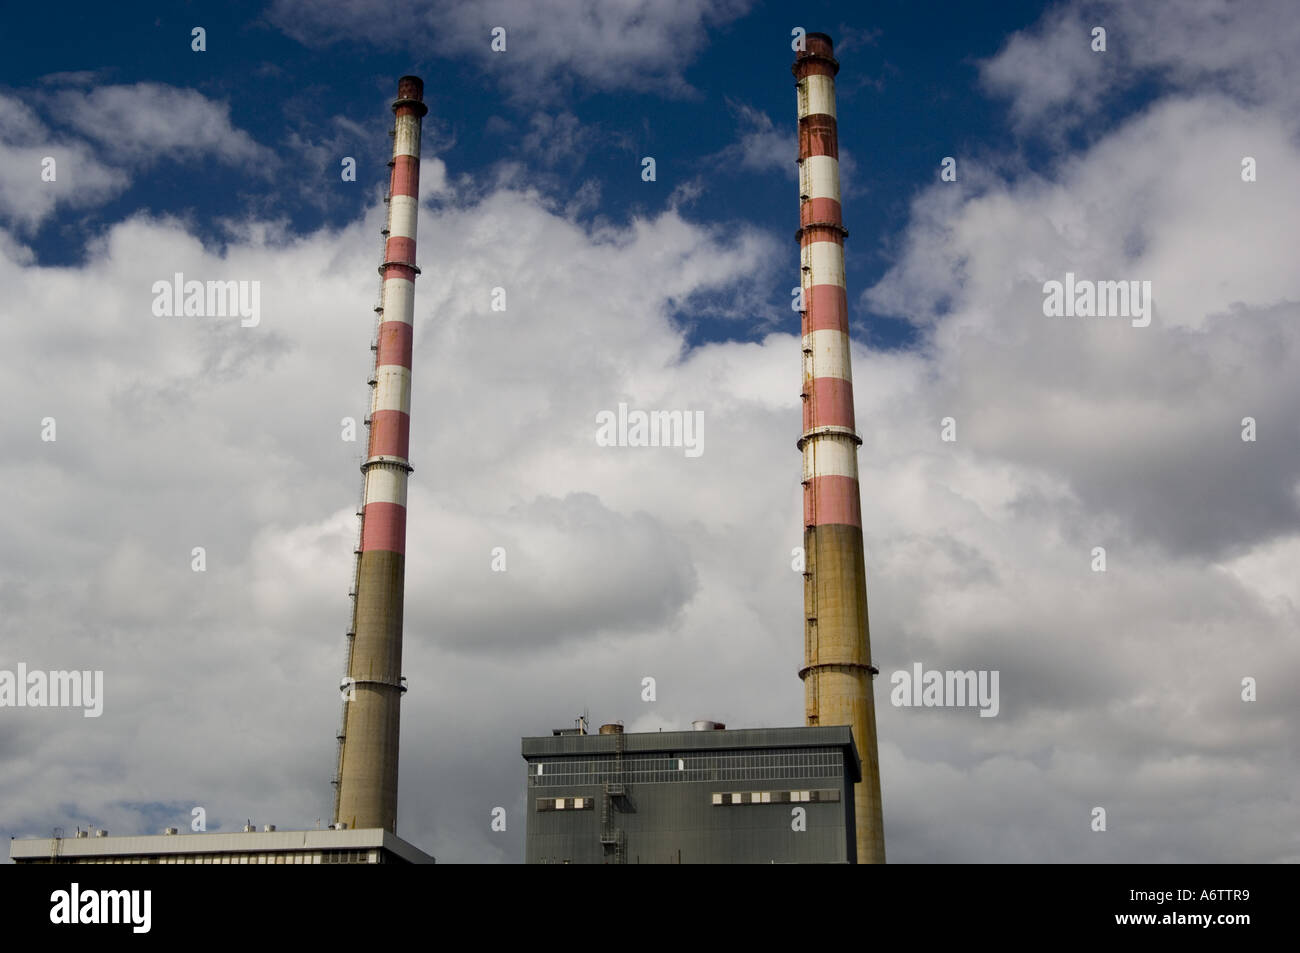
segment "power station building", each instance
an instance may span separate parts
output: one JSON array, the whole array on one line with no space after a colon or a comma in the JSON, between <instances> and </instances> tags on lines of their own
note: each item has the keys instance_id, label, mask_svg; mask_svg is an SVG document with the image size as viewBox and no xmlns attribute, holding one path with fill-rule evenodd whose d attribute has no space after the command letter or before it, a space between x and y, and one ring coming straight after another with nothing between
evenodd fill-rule
<instances>
[{"instance_id":1,"label":"power station building","mask_svg":"<svg viewBox=\"0 0 1300 953\"><path fill-rule=\"evenodd\" d=\"M798 126L802 424L797 443L802 459L804 558L804 727L730 730L708 721L689 731L625 734L618 724L589 735L585 726L521 740L527 771L526 863L883 863L885 859L861 503L844 255L835 92L838 65L829 35L809 32L794 62ZM426 112L421 79L405 75L398 84L379 301L376 308L368 445L364 462L342 713L334 777L333 823L328 830L197 834L168 833L158 837L55 837L11 842L11 857L19 863L427 863L434 859L396 837L403 627L412 362L421 125Z\"/></svg>"},{"instance_id":2,"label":"power station building","mask_svg":"<svg viewBox=\"0 0 1300 953\"><path fill-rule=\"evenodd\" d=\"M526 764L526 863L854 863L856 858L854 785L861 780L860 762L849 726L832 726L728 730L714 722L695 722L696 730L626 734L620 725L603 725L599 734L588 734L580 721L580 728L555 730L551 736L522 738L522 754Z\"/></svg>"}]
</instances>

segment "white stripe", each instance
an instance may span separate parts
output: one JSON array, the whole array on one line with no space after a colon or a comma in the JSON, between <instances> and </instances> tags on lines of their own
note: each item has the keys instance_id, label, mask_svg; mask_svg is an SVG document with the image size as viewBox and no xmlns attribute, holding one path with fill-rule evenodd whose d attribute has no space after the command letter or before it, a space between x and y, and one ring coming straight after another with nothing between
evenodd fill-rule
<instances>
[{"instance_id":1,"label":"white stripe","mask_svg":"<svg viewBox=\"0 0 1300 953\"><path fill-rule=\"evenodd\" d=\"M413 116L398 116L395 123L394 156L405 155L418 157L420 150L420 124L419 119Z\"/></svg>"},{"instance_id":2,"label":"white stripe","mask_svg":"<svg viewBox=\"0 0 1300 953\"><path fill-rule=\"evenodd\" d=\"M845 287L845 278L842 246L834 242L812 242L801 247L801 268L811 268L812 284L834 284Z\"/></svg>"},{"instance_id":3,"label":"white stripe","mask_svg":"<svg viewBox=\"0 0 1300 953\"><path fill-rule=\"evenodd\" d=\"M376 380L374 401L372 407L373 412L396 410L409 414L410 404L410 370L399 365L382 365L376 369Z\"/></svg>"},{"instance_id":4,"label":"white stripe","mask_svg":"<svg viewBox=\"0 0 1300 953\"><path fill-rule=\"evenodd\" d=\"M412 324L412 318L414 291L414 283L408 279L391 277L385 280L382 286L382 304L383 310L382 321L400 321L407 324Z\"/></svg>"},{"instance_id":5,"label":"white stripe","mask_svg":"<svg viewBox=\"0 0 1300 953\"><path fill-rule=\"evenodd\" d=\"M812 198L826 198L840 201L838 160L832 156L819 156L806 157L800 164L800 194Z\"/></svg>"},{"instance_id":6,"label":"white stripe","mask_svg":"<svg viewBox=\"0 0 1300 953\"><path fill-rule=\"evenodd\" d=\"M803 336L802 343L807 358L807 351L811 348L811 372L808 376L820 378L831 377L852 381L851 360L848 335L842 331L833 329L822 329Z\"/></svg>"},{"instance_id":7,"label":"white stripe","mask_svg":"<svg viewBox=\"0 0 1300 953\"><path fill-rule=\"evenodd\" d=\"M402 195L393 195L390 199L390 208L389 227L390 237L416 238L418 201L415 197Z\"/></svg>"},{"instance_id":8,"label":"white stripe","mask_svg":"<svg viewBox=\"0 0 1300 953\"><path fill-rule=\"evenodd\" d=\"M407 501L408 474L402 468L382 466L371 466L366 472L365 503L395 503L405 508Z\"/></svg>"},{"instance_id":9,"label":"white stripe","mask_svg":"<svg viewBox=\"0 0 1300 953\"><path fill-rule=\"evenodd\" d=\"M804 116L818 114L836 115L835 108L834 78L824 74L812 74L805 79L806 89L806 96L802 98L801 107L806 101L806 111L801 111L799 115Z\"/></svg>"},{"instance_id":10,"label":"white stripe","mask_svg":"<svg viewBox=\"0 0 1300 953\"><path fill-rule=\"evenodd\" d=\"M857 458L857 445L851 438L828 435L809 439L804 443L803 456L803 480L809 480L816 476L843 476L858 479Z\"/></svg>"}]
</instances>

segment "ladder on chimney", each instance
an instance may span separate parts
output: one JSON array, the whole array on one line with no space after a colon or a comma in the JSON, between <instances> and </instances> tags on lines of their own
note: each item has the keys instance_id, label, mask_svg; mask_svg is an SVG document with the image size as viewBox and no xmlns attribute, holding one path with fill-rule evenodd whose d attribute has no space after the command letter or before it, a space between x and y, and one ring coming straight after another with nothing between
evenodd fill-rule
<instances>
[{"instance_id":1,"label":"ladder on chimney","mask_svg":"<svg viewBox=\"0 0 1300 953\"><path fill-rule=\"evenodd\" d=\"M364 527L365 487L366 478L363 468L356 514L358 521L354 544L354 573L349 595L352 601L351 621L346 637L347 642L344 671L345 680L351 677L357 618L357 596L359 588ZM383 321L383 286L382 281L374 309L375 318L370 349L372 353L371 370L368 383L371 389L370 409L363 421L367 432L365 447L359 465L370 457L370 437L377 384L379 337L380 327ZM335 792L334 820L338 821L343 766L342 762L346 735L348 704L345 696L342 705L340 723L336 736L336 769L332 782ZM391 224L391 191L386 189L383 201L388 208L387 221L381 232L381 246L379 260L379 270L382 276L384 262L387 257L387 245ZM390 130L390 138L396 130Z\"/></svg>"},{"instance_id":2,"label":"ladder on chimney","mask_svg":"<svg viewBox=\"0 0 1300 953\"><path fill-rule=\"evenodd\" d=\"M819 661L818 592L816 557L817 547L817 524L805 526L804 541L805 661L805 718L808 725L819 724L819 669L815 667ZM816 376L816 354L812 347L805 345L802 349L805 365L803 401L810 405L804 419L814 422L819 420L815 388L812 383ZM804 484L807 497L806 507L815 521L817 511L817 482L813 477L816 473L817 438L813 437L805 452L810 461L807 471L809 475ZM806 300L801 316L802 331L806 336L809 327L811 300ZM801 262L803 272L810 272L810 266ZM807 95L804 83L800 89L800 96Z\"/></svg>"}]
</instances>

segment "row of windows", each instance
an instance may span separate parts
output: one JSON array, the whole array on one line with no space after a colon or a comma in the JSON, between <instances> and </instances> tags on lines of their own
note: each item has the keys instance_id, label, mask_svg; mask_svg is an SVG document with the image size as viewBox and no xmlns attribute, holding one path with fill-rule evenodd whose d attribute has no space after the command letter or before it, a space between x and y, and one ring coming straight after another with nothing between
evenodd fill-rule
<instances>
[{"instance_id":1,"label":"row of windows","mask_svg":"<svg viewBox=\"0 0 1300 953\"><path fill-rule=\"evenodd\" d=\"M198 853L151 855L130 855L99 857L58 857L56 863L132 864L350 864L383 863L384 859L379 850L372 849L302 852Z\"/></svg>"},{"instance_id":2,"label":"row of windows","mask_svg":"<svg viewBox=\"0 0 1300 953\"><path fill-rule=\"evenodd\" d=\"M796 803L839 802L841 793L838 789L815 789L800 791L762 791L721 793L715 791L712 796L712 802L715 806L768 803Z\"/></svg>"},{"instance_id":3,"label":"row of windows","mask_svg":"<svg viewBox=\"0 0 1300 953\"><path fill-rule=\"evenodd\" d=\"M596 799L591 797L571 797L569 798L538 798L536 804L536 812L565 810L594 810Z\"/></svg>"},{"instance_id":4,"label":"row of windows","mask_svg":"<svg viewBox=\"0 0 1300 953\"><path fill-rule=\"evenodd\" d=\"M702 754L662 755L630 755L623 758L621 773L617 771L614 755L562 758L532 762L529 767L530 783L534 785L561 785L598 784L613 780L635 783L683 781L772 780L804 778L839 777L843 775L843 752L839 749L775 749L759 752L714 752Z\"/></svg>"},{"instance_id":5,"label":"row of windows","mask_svg":"<svg viewBox=\"0 0 1300 953\"><path fill-rule=\"evenodd\" d=\"M840 802L841 792L837 789L812 789L799 791L787 791L712 792L712 802L715 806L776 803L817 803ZM596 798L584 797L537 798L535 808L536 812L548 812L566 810L594 810Z\"/></svg>"}]
</instances>

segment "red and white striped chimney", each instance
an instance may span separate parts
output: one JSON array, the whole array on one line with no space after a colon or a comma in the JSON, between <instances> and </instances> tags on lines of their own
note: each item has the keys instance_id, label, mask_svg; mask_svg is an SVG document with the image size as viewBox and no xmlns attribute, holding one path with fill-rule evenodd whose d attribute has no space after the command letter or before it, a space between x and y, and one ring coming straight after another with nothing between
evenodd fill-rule
<instances>
[{"instance_id":1,"label":"red and white striped chimney","mask_svg":"<svg viewBox=\"0 0 1300 953\"><path fill-rule=\"evenodd\" d=\"M829 35L809 32L792 68L796 81L798 110L801 276L804 310L802 314L803 387L803 432L798 443L803 455L805 574L805 665L799 672L805 686L807 725L850 725L862 763L862 781L855 786L857 862L881 862L885 859L870 648L857 452L860 441L855 426L843 244L847 234L841 216L834 78L839 70Z\"/></svg>"},{"instance_id":2,"label":"red and white striped chimney","mask_svg":"<svg viewBox=\"0 0 1300 953\"><path fill-rule=\"evenodd\" d=\"M337 780L335 822L354 828L396 829L400 700L404 690L401 674L407 483L412 468L408 460L414 285L417 274L416 249L421 123L426 112L421 78L401 77L394 108L395 122L385 258L379 269L383 279L374 371L368 454L362 466L365 482L348 674L352 697L345 704Z\"/></svg>"}]
</instances>

